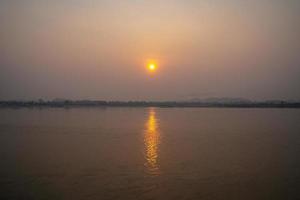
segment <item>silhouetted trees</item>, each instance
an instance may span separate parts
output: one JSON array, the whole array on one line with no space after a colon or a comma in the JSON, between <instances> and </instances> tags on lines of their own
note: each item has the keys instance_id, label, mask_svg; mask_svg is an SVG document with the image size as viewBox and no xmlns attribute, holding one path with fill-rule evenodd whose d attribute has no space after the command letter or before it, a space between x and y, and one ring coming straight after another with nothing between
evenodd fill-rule
<instances>
[{"instance_id":1,"label":"silhouetted trees","mask_svg":"<svg viewBox=\"0 0 300 200\"><path fill-rule=\"evenodd\" d=\"M0 107L94 107L98 106L121 107L219 107L252 108L300 108L300 102L276 101L273 100L269 101L220 101L185 101L187 102L181 101L110 101L88 100L58 100L46 101L42 99L38 99L37 101L0 101Z\"/></svg>"}]
</instances>

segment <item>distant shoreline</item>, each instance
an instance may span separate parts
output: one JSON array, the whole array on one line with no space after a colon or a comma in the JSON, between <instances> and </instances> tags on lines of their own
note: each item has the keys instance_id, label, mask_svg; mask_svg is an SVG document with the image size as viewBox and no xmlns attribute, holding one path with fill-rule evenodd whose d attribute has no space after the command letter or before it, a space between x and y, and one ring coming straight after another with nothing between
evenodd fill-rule
<instances>
[{"instance_id":1,"label":"distant shoreline","mask_svg":"<svg viewBox=\"0 0 300 200\"><path fill-rule=\"evenodd\" d=\"M58 108L63 107L67 108L78 107L164 107L168 108L177 107L183 107L216 108L300 108L300 102L275 101L264 101L258 102L260 101L250 102L187 102L165 101L154 102L146 101L97 101L81 100L77 101L69 100L64 101L0 101L0 108L24 108L29 107L27 108L37 107Z\"/></svg>"}]
</instances>

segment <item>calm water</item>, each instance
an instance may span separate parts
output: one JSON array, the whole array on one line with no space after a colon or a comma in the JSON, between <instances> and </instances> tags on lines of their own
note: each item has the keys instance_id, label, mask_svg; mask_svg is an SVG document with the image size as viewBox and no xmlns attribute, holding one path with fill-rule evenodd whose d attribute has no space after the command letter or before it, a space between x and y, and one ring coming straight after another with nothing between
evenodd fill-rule
<instances>
[{"instance_id":1,"label":"calm water","mask_svg":"<svg viewBox=\"0 0 300 200\"><path fill-rule=\"evenodd\" d=\"M71 200L84 199L123 199L127 200L142 199L176 200L185 199L252 199L300 199L300 109L224 109L202 108L106 108L36 109L0 109L0 199L52 199L67 199Z\"/></svg>"}]
</instances>

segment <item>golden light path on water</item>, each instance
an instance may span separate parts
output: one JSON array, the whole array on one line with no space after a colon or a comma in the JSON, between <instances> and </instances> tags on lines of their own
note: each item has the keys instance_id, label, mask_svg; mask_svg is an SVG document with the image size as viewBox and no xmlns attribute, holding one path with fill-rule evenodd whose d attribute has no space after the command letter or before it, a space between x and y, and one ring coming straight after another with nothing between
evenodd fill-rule
<instances>
[{"instance_id":1,"label":"golden light path on water","mask_svg":"<svg viewBox=\"0 0 300 200\"><path fill-rule=\"evenodd\" d=\"M145 164L149 173L154 174L158 174L159 172L158 155L160 139L159 123L156 117L156 113L155 108L151 108L149 109L148 118L146 124L146 128L144 134L145 152L146 164Z\"/></svg>"}]
</instances>

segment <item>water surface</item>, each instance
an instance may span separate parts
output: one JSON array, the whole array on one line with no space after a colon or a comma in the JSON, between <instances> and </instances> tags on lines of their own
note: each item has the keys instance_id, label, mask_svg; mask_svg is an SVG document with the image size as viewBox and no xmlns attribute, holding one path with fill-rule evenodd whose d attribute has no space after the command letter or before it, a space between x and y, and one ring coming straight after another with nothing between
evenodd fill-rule
<instances>
[{"instance_id":1,"label":"water surface","mask_svg":"<svg viewBox=\"0 0 300 200\"><path fill-rule=\"evenodd\" d=\"M261 109L183 108L93 108L9 109L1 108L0 113L0 199L104 199L157 199L161 200L178 199L299 199L300 171L300 109Z\"/></svg>"}]
</instances>

